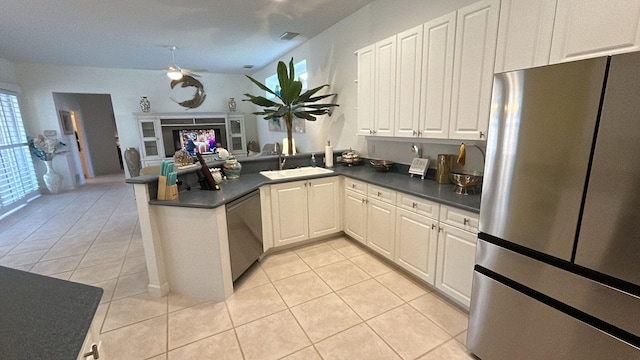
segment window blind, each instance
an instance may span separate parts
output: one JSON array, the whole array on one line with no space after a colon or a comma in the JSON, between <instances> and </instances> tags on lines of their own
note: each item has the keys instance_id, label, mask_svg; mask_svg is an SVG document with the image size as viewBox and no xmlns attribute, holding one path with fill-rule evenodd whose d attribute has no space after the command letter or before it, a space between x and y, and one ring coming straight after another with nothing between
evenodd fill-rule
<instances>
[{"instance_id":1,"label":"window blind","mask_svg":"<svg viewBox=\"0 0 640 360\"><path fill-rule=\"evenodd\" d=\"M38 194L38 184L21 115L17 97L12 94L0 92L0 216L27 202L32 197Z\"/></svg>"}]
</instances>

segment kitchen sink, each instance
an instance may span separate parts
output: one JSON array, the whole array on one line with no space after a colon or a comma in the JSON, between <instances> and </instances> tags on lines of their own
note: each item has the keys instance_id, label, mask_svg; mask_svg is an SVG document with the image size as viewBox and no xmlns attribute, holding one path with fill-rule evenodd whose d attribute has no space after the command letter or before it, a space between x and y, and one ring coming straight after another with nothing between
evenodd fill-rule
<instances>
[{"instance_id":1,"label":"kitchen sink","mask_svg":"<svg viewBox=\"0 0 640 360\"><path fill-rule=\"evenodd\" d=\"M281 170L261 171L260 174L272 180L293 178L298 177L309 176L323 174L333 173L333 170L319 167L302 167L298 168Z\"/></svg>"}]
</instances>

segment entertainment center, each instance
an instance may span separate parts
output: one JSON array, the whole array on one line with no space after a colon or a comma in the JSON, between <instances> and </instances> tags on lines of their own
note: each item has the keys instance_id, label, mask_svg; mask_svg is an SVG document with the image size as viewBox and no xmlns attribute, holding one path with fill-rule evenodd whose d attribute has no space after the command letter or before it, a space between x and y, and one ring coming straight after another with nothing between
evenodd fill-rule
<instances>
[{"instance_id":1,"label":"entertainment center","mask_svg":"<svg viewBox=\"0 0 640 360\"><path fill-rule=\"evenodd\" d=\"M212 159L213 149L212 144L219 144L230 152L237 155L247 154L244 120L244 114L240 113L209 112L189 113L134 113L138 126L140 141L140 152L142 167L158 165L164 160L172 158L175 151L183 148L185 139L191 139L196 147L194 151ZM210 142L212 136L214 141Z\"/></svg>"}]
</instances>

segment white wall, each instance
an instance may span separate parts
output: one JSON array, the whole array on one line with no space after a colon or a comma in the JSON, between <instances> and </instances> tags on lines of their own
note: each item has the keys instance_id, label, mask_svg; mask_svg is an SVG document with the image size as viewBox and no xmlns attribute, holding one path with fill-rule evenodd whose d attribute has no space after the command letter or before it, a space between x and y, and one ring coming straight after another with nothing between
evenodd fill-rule
<instances>
[{"instance_id":1,"label":"white wall","mask_svg":"<svg viewBox=\"0 0 640 360\"><path fill-rule=\"evenodd\" d=\"M180 112L184 111L201 112L227 112L228 98L234 97L238 99L249 90L249 81L242 75L220 74L211 74L203 73L199 79L203 84L207 97L203 105L195 109L185 109L170 99L177 94L170 87L170 81L162 71L135 70L35 64L13 64L15 71L15 79L22 89L21 103L23 120L28 134L36 135L46 129L53 129L61 133L53 97L53 92L66 93L109 94L112 101L116 125L120 139L121 148L134 147L139 148L138 129L132 113L140 112L139 101L141 96L149 96L152 112ZM75 162L56 159L53 166L65 177L64 189L72 188L71 180L78 171ZM248 140L257 138L254 124L250 124L253 117L249 117L247 125ZM238 112L247 112L254 111L245 102L238 101ZM70 136L60 136L63 141L76 141ZM0 62L0 69L10 66ZM4 73L0 70L0 77Z\"/></svg>"},{"instance_id":2,"label":"white wall","mask_svg":"<svg viewBox=\"0 0 640 360\"><path fill-rule=\"evenodd\" d=\"M292 56L296 62L306 58L309 77L308 87L312 88L328 82L332 86L327 93L337 93L340 107L335 110L332 117L323 117L315 122L306 122L306 133L294 135L299 152L321 152L327 140L331 140L335 150L353 148L368 157L386 159L408 164L415 155L409 151L411 143L400 141L375 141L370 144L361 136L357 136L357 87L355 81L357 77L357 64L354 52L360 48L473 3L475 0L378 0L364 7L342 21L283 56L281 60L287 64ZM424 155L432 159L431 167L435 167L435 159L439 153L458 153L458 145L433 144L421 139ZM282 140L286 133L269 131L267 122L259 118L258 129L261 144ZM275 72L277 61L251 75L262 81ZM469 148L469 167L482 168L481 155ZM260 90L253 85L249 93L258 95Z\"/></svg>"}]
</instances>

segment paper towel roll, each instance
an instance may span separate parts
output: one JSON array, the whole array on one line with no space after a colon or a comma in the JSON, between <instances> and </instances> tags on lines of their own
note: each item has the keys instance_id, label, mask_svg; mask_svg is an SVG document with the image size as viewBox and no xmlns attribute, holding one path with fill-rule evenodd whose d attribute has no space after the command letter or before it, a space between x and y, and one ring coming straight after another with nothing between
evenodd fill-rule
<instances>
[{"instance_id":1,"label":"paper towel roll","mask_svg":"<svg viewBox=\"0 0 640 360\"><path fill-rule=\"evenodd\" d=\"M330 145L326 146L325 147L325 164L326 168L332 168L333 166L333 147Z\"/></svg>"}]
</instances>

